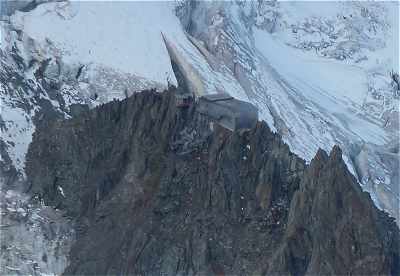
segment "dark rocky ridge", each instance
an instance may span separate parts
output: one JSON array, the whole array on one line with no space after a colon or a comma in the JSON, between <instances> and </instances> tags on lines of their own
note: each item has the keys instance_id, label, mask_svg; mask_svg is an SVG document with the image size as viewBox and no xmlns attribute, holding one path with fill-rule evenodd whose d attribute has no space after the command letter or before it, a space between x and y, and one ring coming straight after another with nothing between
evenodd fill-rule
<instances>
[{"instance_id":1,"label":"dark rocky ridge","mask_svg":"<svg viewBox=\"0 0 400 276\"><path fill-rule=\"evenodd\" d=\"M252 131L240 134L216 127L211 131L208 120L195 112L195 106L182 110L175 108L174 93L172 89L161 94L146 90L125 100L108 103L69 120L58 120L39 125L27 156L27 175L32 184L30 192L40 195L46 203L63 209L76 220L77 237L70 254L70 263L64 274L147 274L202 274L210 275L269 274L314 275L318 274L399 275L399 231L393 220L374 206L368 194L363 192L345 166L339 148L335 147L329 156L321 150L308 166L298 157L289 151L288 146L261 121Z\"/></svg>"}]
</instances>

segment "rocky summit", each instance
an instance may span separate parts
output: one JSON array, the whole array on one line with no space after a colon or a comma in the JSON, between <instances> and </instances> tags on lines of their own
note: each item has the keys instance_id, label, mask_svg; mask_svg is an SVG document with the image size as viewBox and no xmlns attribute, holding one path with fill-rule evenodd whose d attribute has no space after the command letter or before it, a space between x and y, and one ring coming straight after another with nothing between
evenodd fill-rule
<instances>
[{"instance_id":1,"label":"rocky summit","mask_svg":"<svg viewBox=\"0 0 400 276\"><path fill-rule=\"evenodd\" d=\"M291 152L279 135L271 131L265 122L259 122L249 131L228 131L197 111L197 103L179 109L175 103L175 88L171 87L162 93L143 91L123 100L116 100L90 110L82 106L71 119L54 119L41 123L37 128L27 154L26 172L30 187L29 192L65 214L73 222L75 234L64 275L321 275L400 275L399 230L392 218L376 208L368 193L362 191L356 180L346 167L340 148L336 147L328 154L321 149L309 164Z\"/></svg>"}]
</instances>

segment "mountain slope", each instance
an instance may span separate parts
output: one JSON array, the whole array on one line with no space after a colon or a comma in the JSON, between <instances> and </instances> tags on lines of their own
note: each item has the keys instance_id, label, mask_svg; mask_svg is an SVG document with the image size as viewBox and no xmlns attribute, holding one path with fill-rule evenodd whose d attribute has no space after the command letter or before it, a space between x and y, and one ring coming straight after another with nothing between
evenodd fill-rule
<instances>
[{"instance_id":1,"label":"mountain slope","mask_svg":"<svg viewBox=\"0 0 400 276\"><path fill-rule=\"evenodd\" d=\"M329 151L336 143L342 146L346 162L365 189L371 193L377 205L397 217L396 207L399 203L398 174L392 169L398 167L399 91L389 72L398 73L398 5L394 3L371 3L341 2L333 3L225 2L145 2L98 3L61 1L41 4L25 12L15 11L9 19L10 24L3 24L2 50L9 55L14 51L19 61L25 63L24 76L36 83L38 77L33 74L42 68L44 78L60 91L68 110L68 105L75 102L86 102L93 106L117 98L122 98L136 90L154 87L160 88L176 82L162 35L170 41L201 81L204 93L227 92L240 99L252 102L259 108L260 115L274 131L279 132L294 151L310 161L319 147ZM29 142L29 134L26 141L16 142L22 147L14 152L10 146L9 153L18 169L22 170L24 153ZM14 116L25 116L18 110L5 110L3 121L12 121ZM34 128L20 125L11 128L30 129ZM6 107L12 99L2 99Z\"/></svg>"},{"instance_id":2,"label":"mountain slope","mask_svg":"<svg viewBox=\"0 0 400 276\"><path fill-rule=\"evenodd\" d=\"M31 201L25 193L29 188L25 173L25 156L35 130L55 119L70 118L81 109L78 104L88 104L90 109L112 100L125 98L140 90L155 88L159 91L176 82L165 41L175 50L197 90L206 93L226 92L239 99L251 102L258 107L260 116L272 131L280 134L291 150L310 163L319 148L329 152L336 143L343 149L343 159L363 189L369 192L376 205L398 219L399 215L399 104L400 86L398 74L398 34L399 6L397 2L320 2L236 1L214 2L196 1L93 3L94 2L38 0L34 1L1 1L0 6L1 45L0 54L0 196L6 199L0 208L9 225L13 225L8 234L1 237L9 246L2 253L0 267L21 268L20 274L48 273L62 271L66 260L65 252L57 250L57 241L62 240L66 249L72 238L70 224L51 212L38 200ZM63 231L53 237L43 221L53 220ZM31 251L24 247L33 240L38 240ZM20 241L15 249L12 239L14 232L19 234L14 238ZM47 254L48 264L42 260L43 251ZM31 223L37 226L33 231L28 227ZM45 213L43 218L36 215Z\"/></svg>"},{"instance_id":3,"label":"mountain slope","mask_svg":"<svg viewBox=\"0 0 400 276\"><path fill-rule=\"evenodd\" d=\"M270 127L280 133L293 150L309 161L319 148L329 149L338 143L344 150L344 158L349 168L358 178L364 189L370 192L377 205L398 217L399 194L398 173L399 161L398 143L399 139L399 92L397 83L399 52L398 38L399 3L343 2L315 3L266 1L204 2L185 2L177 9L183 25L192 36L202 41L211 54L230 69L246 93L250 101L259 107L263 119L267 121Z\"/></svg>"},{"instance_id":4,"label":"mountain slope","mask_svg":"<svg viewBox=\"0 0 400 276\"><path fill-rule=\"evenodd\" d=\"M393 219L377 209L366 192L362 192L355 179L348 171L341 157L341 150L336 146L328 156L322 149L309 165L289 151L288 146L262 122L248 132L241 134L217 126L211 131L209 119L196 112L195 104L188 109L180 109L175 106L174 89L160 94L153 91L145 91L121 102L116 101L101 106L72 119L53 122L36 132L28 153L27 164L28 179L32 181L32 191L42 197L47 205L55 205L76 219L76 241L72 246L69 265L65 274L255 274L272 274L309 275L322 274L397 275L399 271L399 231Z\"/></svg>"}]
</instances>

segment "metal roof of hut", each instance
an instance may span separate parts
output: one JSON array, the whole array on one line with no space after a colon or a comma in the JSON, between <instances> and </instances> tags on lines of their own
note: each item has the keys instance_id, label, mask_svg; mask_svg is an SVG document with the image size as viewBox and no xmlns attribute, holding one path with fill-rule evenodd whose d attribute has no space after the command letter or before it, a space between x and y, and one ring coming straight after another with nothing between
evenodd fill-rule
<instances>
[{"instance_id":1,"label":"metal roof of hut","mask_svg":"<svg viewBox=\"0 0 400 276\"><path fill-rule=\"evenodd\" d=\"M250 103L238 100L234 98L228 94L222 93L224 94L212 94L203 96L199 98L198 103L197 110L198 112L207 116L217 123L230 130L233 131L241 129L249 129L253 128L256 124L258 120L258 111L256 107Z\"/></svg>"}]
</instances>

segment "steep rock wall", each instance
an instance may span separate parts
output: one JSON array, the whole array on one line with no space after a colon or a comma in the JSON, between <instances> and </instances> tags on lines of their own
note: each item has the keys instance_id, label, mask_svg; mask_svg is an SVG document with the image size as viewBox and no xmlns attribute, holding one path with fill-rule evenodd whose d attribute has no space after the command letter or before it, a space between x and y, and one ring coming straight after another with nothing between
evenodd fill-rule
<instances>
[{"instance_id":1,"label":"steep rock wall","mask_svg":"<svg viewBox=\"0 0 400 276\"><path fill-rule=\"evenodd\" d=\"M321 150L309 166L290 151L279 135L272 133L265 123L260 122L253 130L243 133L231 132L215 125L211 129L209 120L195 112L196 106L185 109L176 109L173 90L160 93L145 91L125 100L108 103L69 120L60 120L41 125L35 133L27 157L27 174L32 186L31 192L42 197L46 203L64 210L75 220L76 240L70 252L70 263L64 274L200 274L204 275L261 274L313 275L318 274L399 274L399 231L393 220L376 208L367 193L362 192L352 175L347 171L338 148L334 148L329 156Z\"/></svg>"}]
</instances>

